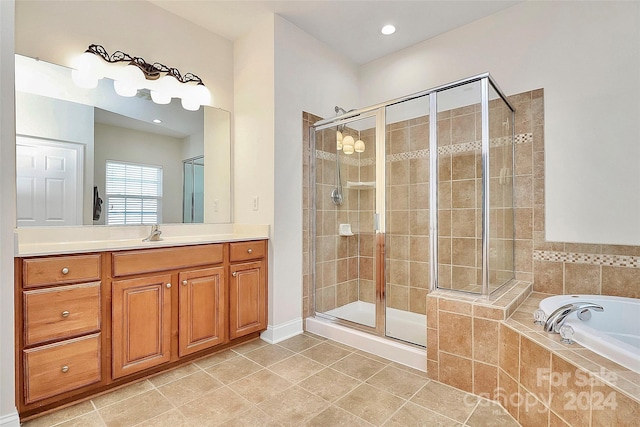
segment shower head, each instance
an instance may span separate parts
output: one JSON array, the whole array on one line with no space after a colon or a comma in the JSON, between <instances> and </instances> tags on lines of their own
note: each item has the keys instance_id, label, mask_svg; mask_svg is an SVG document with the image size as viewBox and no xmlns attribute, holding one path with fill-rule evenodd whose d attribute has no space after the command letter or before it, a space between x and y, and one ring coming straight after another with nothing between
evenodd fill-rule
<instances>
[{"instance_id":1,"label":"shower head","mask_svg":"<svg viewBox=\"0 0 640 427\"><path fill-rule=\"evenodd\" d=\"M342 108L336 105L334 109L336 114L339 115L340 113L345 114L348 112Z\"/></svg>"}]
</instances>

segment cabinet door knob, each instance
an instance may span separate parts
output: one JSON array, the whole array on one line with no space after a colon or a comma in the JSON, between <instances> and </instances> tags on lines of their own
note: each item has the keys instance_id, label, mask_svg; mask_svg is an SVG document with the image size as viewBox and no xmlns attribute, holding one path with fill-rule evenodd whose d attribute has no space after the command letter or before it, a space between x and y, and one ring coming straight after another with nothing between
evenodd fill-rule
<instances>
[{"instance_id":1,"label":"cabinet door knob","mask_svg":"<svg viewBox=\"0 0 640 427\"><path fill-rule=\"evenodd\" d=\"M167 283L166 286L166 288L171 288L171 283Z\"/></svg>"},{"instance_id":2,"label":"cabinet door knob","mask_svg":"<svg viewBox=\"0 0 640 427\"><path fill-rule=\"evenodd\" d=\"M61 315L63 318L67 318L70 314L70 312L66 310L62 312Z\"/></svg>"},{"instance_id":3,"label":"cabinet door knob","mask_svg":"<svg viewBox=\"0 0 640 427\"><path fill-rule=\"evenodd\" d=\"M69 269L67 267L63 267L65 268L62 268L61 272L63 275L67 275L69 273Z\"/></svg>"},{"instance_id":4,"label":"cabinet door knob","mask_svg":"<svg viewBox=\"0 0 640 427\"><path fill-rule=\"evenodd\" d=\"M183 280L182 284L185 286L189 283L188 282L187 280Z\"/></svg>"},{"instance_id":5,"label":"cabinet door knob","mask_svg":"<svg viewBox=\"0 0 640 427\"><path fill-rule=\"evenodd\" d=\"M232 274L233 277L237 277L237 272L234 271Z\"/></svg>"},{"instance_id":6,"label":"cabinet door knob","mask_svg":"<svg viewBox=\"0 0 640 427\"><path fill-rule=\"evenodd\" d=\"M62 373L67 373L69 371L69 367L66 365L62 367L61 370Z\"/></svg>"},{"instance_id":7,"label":"cabinet door knob","mask_svg":"<svg viewBox=\"0 0 640 427\"><path fill-rule=\"evenodd\" d=\"M250 247L247 251L250 255L253 251Z\"/></svg>"}]
</instances>

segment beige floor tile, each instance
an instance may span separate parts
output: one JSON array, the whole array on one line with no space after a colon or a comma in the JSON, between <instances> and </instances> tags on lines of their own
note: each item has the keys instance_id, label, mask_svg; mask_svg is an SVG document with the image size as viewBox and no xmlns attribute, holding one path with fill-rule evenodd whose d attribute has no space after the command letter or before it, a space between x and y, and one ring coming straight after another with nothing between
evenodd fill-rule
<instances>
[{"instance_id":1,"label":"beige floor tile","mask_svg":"<svg viewBox=\"0 0 640 427\"><path fill-rule=\"evenodd\" d=\"M239 396L227 387L221 387L187 404L183 405L178 408L187 420L190 426L194 426L203 427L216 425L241 415L252 408L252 405L245 399Z\"/></svg>"},{"instance_id":2,"label":"beige floor tile","mask_svg":"<svg viewBox=\"0 0 640 427\"><path fill-rule=\"evenodd\" d=\"M404 406L391 417L384 425L386 427L406 427L410 426L439 427L461 427L463 424L410 402L407 402ZM489 423L484 426L485 427L493 426Z\"/></svg>"},{"instance_id":3,"label":"beige floor tile","mask_svg":"<svg viewBox=\"0 0 640 427\"><path fill-rule=\"evenodd\" d=\"M269 345L268 343L258 338L252 341L248 342L236 347L232 348L232 352L233 351L239 354L245 354L252 351L265 346Z\"/></svg>"},{"instance_id":4,"label":"beige floor tile","mask_svg":"<svg viewBox=\"0 0 640 427\"><path fill-rule=\"evenodd\" d=\"M228 386L241 396L255 404L259 403L283 391L293 385L289 381L266 369L263 369L237 381Z\"/></svg>"},{"instance_id":5,"label":"beige floor tile","mask_svg":"<svg viewBox=\"0 0 640 427\"><path fill-rule=\"evenodd\" d=\"M425 371L421 371L417 369L404 365L395 362L391 362L389 366L391 366L401 370L403 370L418 376L426 380L428 379L427 372Z\"/></svg>"},{"instance_id":6,"label":"beige floor tile","mask_svg":"<svg viewBox=\"0 0 640 427\"><path fill-rule=\"evenodd\" d=\"M338 401L335 405L377 426L381 425L399 409L406 401L399 398L385 391L378 389L366 384L362 384L354 390Z\"/></svg>"},{"instance_id":7,"label":"beige floor tile","mask_svg":"<svg viewBox=\"0 0 640 427\"><path fill-rule=\"evenodd\" d=\"M473 427L484 427L489 425L493 427L518 427L519 423L511 417L503 407L497 403L482 399L473 413L470 418L466 421L466 425Z\"/></svg>"},{"instance_id":8,"label":"beige floor tile","mask_svg":"<svg viewBox=\"0 0 640 427\"><path fill-rule=\"evenodd\" d=\"M224 384L228 384L238 380L262 369L260 365L243 357L237 357L215 365L205 371Z\"/></svg>"},{"instance_id":9,"label":"beige floor tile","mask_svg":"<svg viewBox=\"0 0 640 427\"><path fill-rule=\"evenodd\" d=\"M136 427L189 427L191 426L187 420L178 409L173 409L163 414L161 414L155 417L135 426Z\"/></svg>"},{"instance_id":10,"label":"beige floor tile","mask_svg":"<svg viewBox=\"0 0 640 427\"><path fill-rule=\"evenodd\" d=\"M475 406L478 401L478 397L465 392L434 381L430 381L411 398L412 402L431 410L447 416L460 422L464 422L472 412Z\"/></svg>"},{"instance_id":11,"label":"beige floor tile","mask_svg":"<svg viewBox=\"0 0 640 427\"><path fill-rule=\"evenodd\" d=\"M297 384L310 392L328 401L333 402L341 398L361 384L361 382L351 377L329 368L326 368L321 371Z\"/></svg>"},{"instance_id":12,"label":"beige floor tile","mask_svg":"<svg viewBox=\"0 0 640 427\"><path fill-rule=\"evenodd\" d=\"M189 375L195 372L200 370L195 364L189 364L158 375L157 375L148 379L154 386L158 387Z\"/></svg>"},{"instance_id":13,"label":"beige floor tile","mask_svg":"<svg viewBox=\"0 0 640 427\"><path fill-rule=\"evenodd\" d=\"M108 427L131 426L155 417L174 408L173 405L155 389L113 404L99 410L100 415Z\"/></svg>"},{"instance_id":14,"label":"beige floor tile","mask_svg":"<svg viewBox=\"0 0 640 427\"><path fill-rule=\"evenodd\" d=\"M93 412L86 414L68 421L56 425L56 427L104 427L105 425L98 412Z\"/></svg>"},{"instance_id":15,"label":"beige floor tile","mask_svg":"<svg viewBox=\"0 0 640 427\"><path fill-rule=\"evenodd\" d=\"M271 370L282 377L293 383L296 383L316 373L325 368L325 366L299 354L293 356L275 364L269 368Z\"/></svg>"},{"instance_id":16,"label":"beige floor tile","mask_svg":"<svg viewBox=\"0 0 640 427\"><path fill-rule=\"evenodd\" d=\"M300 352L312 347L321 343L322 341L308 335L304 334L300 334L293 337L277 344L289 350L296 352Z\"/></svg>"},{"instance_id":17,"label":"beige floor tile","mask_svg":"<svg viewBox=\"0 0 640 427\"><path fill-rule=\"evenodd\" d=\"M303 425L310 427L346 426L351 427L365 427L372 425L361 418L360 418L340 408L333 406L332 405Z\"/></svg>"},{"instance_id":18,"label":"beige floor tile","mask_svg":"<svg viewBox=\"0 0 640 427\"><path fill-rule=\"evenodd\" d=\"M395 395L404 399L410 399L419 389L425 385L425 379L403 370L390 366L386 366L386 367L366 381L369 384L387 391Z\"/></svg>"},{"instance_id":19,"label":"beige floor tile","mask_svg":"<svg viewBox=\"0 0 640 427\"><path fill-rule=\"evenodd\" d=\"M180 406L222 386L222 383L201 370L190 375L164 385L157 389L176 406Z\"/></svg>"},{"instance_id":20,"label":"beige floor tile","mask_svg":"<svg viewBox=\"0 0 640 427\"><path fill-rule=\"evenodd\" d=\"M230 349L223 351L201 359L195 360L193 363L202 369L206 369L212 366L220 363L235 357L239 357L238 353L237 353Z\"/></svg>"},{"instance_id":21,"label":"beige floor tile","mask_svg":"<svg viewBox=\"0 0 640 427\"><path fill-rule=\"evenodd\" d=\"M280 423L284 426L300 426L307 420L312 418L329 406L329 403L319 397L314 395L299 387L294 386L262 402L258 407L273 419L276 423Z\"/></svg>"},{"instance_id":22,"label":"beige floor tile","mask_svg":"<svg viewBox=\"0 0 640 427\"><path fill-rule=\"evenodd\" d=\"M329 365L351 354L352 352L328 342L324 342L320 344L302 352L301 354L313 360L325 365Z\"/></svg>"},{"instance_id":23,"label":"beige floor tile","mask_svg":"<svg viewBox=\"0 0 640 427\"><path fill-rule=\"evenodd\" d=\"M98 396L91 400L97 409L110 405L129 398L143 393L153 389L153 385L147 380L143 380L121 388L104 395Z\"/></svg>"},{"instance_id":24,"label":"beige floor tile","mask_svg":"<svg viewBox=\"0 0 640 427\"><path fill-rule=\"evenodd\" d=\"M362 381L366 380L380 371L386 366L381 363L359 355L352 354L338 361L331 365L332 368L338 371L353 377Z\"/></svg>"},{"instance_id":25,"label":"beige floor tile","mask_svg":"<svg viewBox=\"0 0 640 427\"><path fill-rule=\"evenodd\" d=\"M269 346L265 346L253 351L244 354L245 357L265 367L267 367L294 355L295 353L285 348L275 345L271 345Z\"/></svg>"},{"instance_id":26,"label":"beige floor tile","mask_svg":"<svg viewBox=\"0 0 640 427\"><path fill-rule=\"evenodd\" d=\"M219 424L219 427L278 427L281 425L270 418L267 414L255 407L252 408L229 420Z\"/></svg>"},{"instance_id":27,"label":"beige floor tile","mask_svg":"<svg viewBox=\"0 0 640 427\"><path fill-rule=\"evenodd\" d=\"M22 424L23 427L46 427L65 422L90 413L94 411L94 408L90 401L86 401L69 407L29 421Z\"/></svg>"},{"instance_id":28,"label":"beige floor tile","mask_svg":"<svg viewBox=\"0 0 640 427\"><path fill-rule=\"evenodd\" d=\"M386 365L390 363L390 361L389 360L376 355L371 353L359 350L358 350L354 353L360 355L361 355L370 359L372 359L376 361Z\"/></svg>"}]
</instances>

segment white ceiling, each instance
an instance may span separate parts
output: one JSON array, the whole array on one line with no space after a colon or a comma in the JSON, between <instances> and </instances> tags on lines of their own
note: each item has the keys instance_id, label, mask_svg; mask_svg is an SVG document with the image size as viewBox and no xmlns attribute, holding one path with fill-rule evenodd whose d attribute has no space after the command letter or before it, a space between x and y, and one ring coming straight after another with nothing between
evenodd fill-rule
<instances>
[{"instance_id":1,"label":"white ceiling","mask_svg":"<svg viewBox=\"0 0 640 427\"><path fill-rule=\"evenodd\" d=\"M363 64L386 55L495 13L524 0L438 0L387 1L383 0L332 0L314 1L300 0L278 1L255 1L233 0L229 1L207 0L148 0L162 8L232 41L246 34L260 20L272 13L280 15L357 64ZM383 36L379 29L389 22L397 27L396 33L390 36Z\"/></svg>"}]
</instances>

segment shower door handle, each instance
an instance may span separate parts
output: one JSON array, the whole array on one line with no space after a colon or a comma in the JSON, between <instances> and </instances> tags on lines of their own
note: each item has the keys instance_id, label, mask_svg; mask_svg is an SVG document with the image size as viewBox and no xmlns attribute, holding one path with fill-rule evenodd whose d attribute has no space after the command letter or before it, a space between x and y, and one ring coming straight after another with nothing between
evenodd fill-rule
<instances>
[{"instance_id":1,"label":"shower door handle","mask_svg":"<svg viewBox=\"0 0 640 427\"><path fill-rule=\"evenodd\" d=\"M380 231L380 214L378 213L374 213L374 231Z\"/></svg>"}]
</instances>

